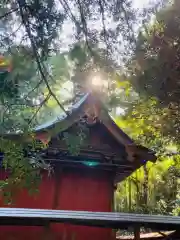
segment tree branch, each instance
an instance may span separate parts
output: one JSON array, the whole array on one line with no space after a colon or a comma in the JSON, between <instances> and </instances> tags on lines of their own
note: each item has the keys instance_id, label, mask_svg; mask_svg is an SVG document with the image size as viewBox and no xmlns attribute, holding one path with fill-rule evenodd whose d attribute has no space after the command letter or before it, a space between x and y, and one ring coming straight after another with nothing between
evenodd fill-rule
<instances>
[{"instance_id":1,"label":"tree branch","mask_svg":"<svg viewBox=\"0 0 180 240\"><path fill-rule=\"evenodd\" d=\"M48 90L51 95L55 100L60 107L66 114L66 115L70 115L68 113L58 99L54 93L51 89L51 88L46 77L46 76L43 71L43 67L41 66L41 62L40 62L38 53L36 47L36 43L35 45L34 39L31 33L29 20L28 19L27 15L25 16L23 12L23 8L26 5L24 0L23 1L23 5L21 1L22 0L18 0L18 4L20 9L20 13L22 20L22 21L24 25L29 38L31 42L32 48L34 55L35 58L37 63L38 68L42 78L46 85Z\"/></svg>"},{"instance_id":2,"label":"tree branch","mask_svg":"<svg viewBox=\"0 0 180 240\"><path fill-rule=\"evenodd\" d=\"M19 31L22 25L22 22L15 31L14 31L10 34L6 36L5 36L2 34L0 35L2 38L1 37L0 41L3 41L11 37Z\"/></svg>"},{"instance_id":3,"label":"tree branch","mask_svg":"<svg viewBox=\"0 0 180 240\"><path fill-rule=\"evenodd\" d=\"M166 239L170 239L172 238L168 235L160 231L158 233L162 236L164 236L162 237L166 240Z\"/></svg>"},{"instance_id":4,"label":"tree branch","mask_svg":"<svg viewBox=\"0 0 180 240\"><path fill-rule=\"evenodd\" d=\"M68 4L65 0L59 0L59 1L67 14L70 18L75 24L77 26L82 30L82 26L81 28L80 24L76 18L73 14Z\"/></svg>"},{"instance_id":5,"label":"tree branch","mask_svg":"<svg viewBox=\"0 0 180 240\"><path fill-rule=\"evenodd\" d=\"M106 46L107 50L106 48L107 54L108 56L109 48L107 38L106 36L107 32L105 25L105 21L104 10L103 4L101 0L99 0L100 11L102 18L103 29L104 39Z\"/></svg>"},{"instance_id":6,"label":"tree branch","mask_svg":"<svg viewBox=\"0 0 180 240\"><path fill-rule=\"evenodd\" d=\"M8 12L7 12L1 16L0 15L0 20L4 18L17 11L18 11L19 8L14 8L16 9L13 9Z\"/></svg>"},{"instance_id":7,"label":"tree branch","mask_svg":"<svg viewBox=\"0 0 180 240\"><path fill-rule=\"evenodd\" d=\"M80 0L77 0L79 10L81 19L82 27L83 25L82 29L85 37L86 43L87 46L92 56L94 56L94 53L92 49L89 44L88 35L88 31L87 24L85 19L83 10Z\"/></svg>"},{"instance_id":8,"label":"tree branch","mask_svg":"<svg viewBox=\"0 0 180 240\"><path fill-rule=\"evenodd\" d=\"M34 118L35 118L42 107L49 99L51 97L50 93L49 93L46 98L42 101L37 109L32 117L29 121L28 124L30 125Z\"/></svg>"},{"instance_id":9,"label":"tree branch","mask_svg":"<svg viewBox=\"0 0 180 240\"><path fill-rule=\"evenodd\" d=\"M128 27L131 31L132 35L129 33L129 34L130 39L134 39L132 40L136 42L136 38L134 34L134 32L131 25L130 25L128 17L127 12L123 4L124 2L125 4L124 0L121 2L121 6L123 13L124 11L125 20Z\"/></svg>"}]
</instances>

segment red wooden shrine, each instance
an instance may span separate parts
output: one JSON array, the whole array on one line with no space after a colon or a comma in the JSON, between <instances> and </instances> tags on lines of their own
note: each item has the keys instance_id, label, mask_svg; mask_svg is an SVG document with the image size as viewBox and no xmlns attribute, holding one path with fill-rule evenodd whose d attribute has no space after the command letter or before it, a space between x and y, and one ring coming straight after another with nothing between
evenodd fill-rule
<instances>
[{"instance_id":1,"label":"red wooden shrine","mask_svg":"<svg viewBox=\"0 0 180 240\"><path fill-rule=\"evenodd\" d=\"M76 210L100 212L108 212L113 211L113 197L116 183L120 182L138 168L149 160L154 162L155 158L154 153L144 147L136 145L114 122L97 96L88 93L79 103L75 105L66 117L62 117L48 124L41 126L35 129L36 138L45 142L49 142L48 146L43 156L43 158L50 162L54 170L53 174L49 177L46 171L43 174L43 178L40 186L40 190L37 196L31 196L24 190L20 193L15 201L15 205L5 207L31 208L42 209ZM111 229L105 229L101 228L76 226L61 223L63 224L53 224L47 227L38 227L0 226L0 238L17 240L26 239L59 239L96 240L106 240L115 239L115 235ZM73 155L68 151L67 144L64 139L64 133L76 133L84 127L87 131L87 137L82 144L78 155ZM11 138L19 138L24 136L12 135ZM5 173L1 172L1 177L5 178ZM1 206L4 206L3 201L1 201ZM48 136L52 136L50 140Z\"/></svg>"}]
</instances>

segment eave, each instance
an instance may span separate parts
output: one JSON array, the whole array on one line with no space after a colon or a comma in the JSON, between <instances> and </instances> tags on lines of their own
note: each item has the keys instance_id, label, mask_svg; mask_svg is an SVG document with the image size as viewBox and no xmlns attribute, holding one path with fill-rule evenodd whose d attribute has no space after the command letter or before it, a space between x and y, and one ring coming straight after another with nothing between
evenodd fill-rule
<instances>
[{"instance_id":1,"label":"eave","mask_svg":"<svg viewBox=\"0 0 180 240\"><path fill-rule=\"evenodd\" d=\"M105 107L102 102L97 95L93 94L86 94L78 103L74 105L70 112L69 110L67 117L63 114L58 118L48 123L42 125L35 128L33 133L34 133L36 139L41 139L42 135L46 135L52 138L59 134L61 132L68 130L72 125L76 123L82 118L90 113L90 118L92 114L95 119L96 119L95 124L97 121L104 125L109 132L116 140L119 144L124 146L126 150L128 163L132 164L133 168L132 167L132 172L137 169L143 165L148 161L156 162L156 158L155 153L147 148L138 145L121 129L117 125L113 120L109 114L107 109ZM17 141L26 142L31 141L31 137L23 134L8 134L3 136ZM129 173L125 173L119 177L119 181L131 174L131 172L127 172Z\"/></svg>"}]
</instances>

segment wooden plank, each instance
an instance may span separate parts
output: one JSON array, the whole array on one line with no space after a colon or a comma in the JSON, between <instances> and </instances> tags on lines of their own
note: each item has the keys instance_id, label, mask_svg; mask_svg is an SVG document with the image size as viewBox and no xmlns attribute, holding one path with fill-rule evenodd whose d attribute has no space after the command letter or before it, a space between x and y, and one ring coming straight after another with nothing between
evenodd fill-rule
<instances>
[{"instance_id":1,"label":"wooden plank","mask_svg":"<svg viewBox=\"0 0 180 240\"><path fill-rule=\"evenodd\" d=\"M158 232L152 232L148 233L141 233L140 235L140 239L152 239L161 238L165 238ZM123 236L119 234L117 234L116 239L117 240L132 240L134 239L134 235L128 235L124 236L123 234ZM164 235L168 236L176 232L174 231L165 231L161 233L165 234Z\"/></svg>"},{"instance_id":2,"label":"wooden plank","mask_svg":"<svg viewBox=\"0 0 180 240\"><path fill-rule=\"evenodd\" d=\"M180 224L180 217L166 216L145 215L137 214L113 213L97 212L75 211L50 210L29 209L16 208L0 208L0 225L29 225L38 226L44 225L50 223L65 223L81 225L88 226L93 226L110 228L119 229L125 229L129 227L133 227L138 225L158 230L175 230L179 228Z\"/></svg>"}]
</instances>

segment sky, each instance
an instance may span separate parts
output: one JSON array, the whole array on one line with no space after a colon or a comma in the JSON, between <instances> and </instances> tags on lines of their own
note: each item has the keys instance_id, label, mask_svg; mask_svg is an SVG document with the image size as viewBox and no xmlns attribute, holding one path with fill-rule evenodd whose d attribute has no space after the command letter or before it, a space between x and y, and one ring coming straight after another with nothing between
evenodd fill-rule
<instances>
[{"instance_id":1,"label":"sky","mask_svg":"<svg viewBox=\"0 0 180 240\"><path fill-rule=\"evenodd\" d=\"M65 52L67 49L68 51L69 46L68 48L69 42L67 40L67 35L71 35L73 30L71 24L67 23L68 24L64 24L63 29L66 34L65 33L63 37L61 34L61 39L63 43L64 47ZM133 0L134 7L137 8L141 9L142 8L147 6L149 2L156 1L154 0ZM120 108L120 107L116 109L116 114L120 114L124 112L122 108ZM70 86L68 82L66 87L66 83L64 87L66 88L69 88ZM97 23L96 22L95 28L97 27ZM72 41L73 36L70 38L71 40ZM61 90L62 92L62 89Z\"/></svg>"},{"instance_id":2,"label":"sky","mask_svg":"<svg viewBox=\"0 0 180 240\"><path fill-rule=\"evenodd\" d=\"M136 7L137 8L141 8L148 4L150 1L151 0L133 0L135 8Z\"/></svg>"},{"instance_id":3,"label":"sky","mask_svg":"<svg viewBox=\"0 0 180 240\"><path fill-rule=\"evenodd\" d=\"M69 44L67 40L67 35L70 35L71 34L73 29L71 28L73 27L68 24L66 24L62 27L65 29L63 29L66 34L61 35L61 41L64 43L65 47L64 45L64 50L68 50L68 46ZM151 1L151 2L156 0L133 0L133 3L135 8L139 8L140 9L144 7ZM118 113L122 112L121 111L120 107ZM67 43L67 49L66 49L65 45L66 46ZM70 38L71 40L72 42L72 37ZM66 88L66 87L68 88L67 86L63 86ZM95 27L97 27L96 25ZM19 39L21 39L20 37Z\"/></svg>"},{"instance_id":4,"label":"sky","mask_svg":"<svg viewBox=\"0 0 180 240\"><path fill-rule=\"evenodd\" d=\"M67 36L72 36L70 37L71 41L73 40L73 36L71 35L73 30L72 25L67 22L67 24L64 24L63 29L66 34L61 35L61 41L62 41L64 46L63 50L66 51L68 50L69 42L67 42ZM152 2L156 2L156 0L132 0L133 4L135 8L139 8L140 9L147 6L148 4L148 3ZM100 21L97 25L97 21L94 25L94 26L96 29L98 24L100 26L102 23L100 19Z\"/></svg>"}]
</instances>

